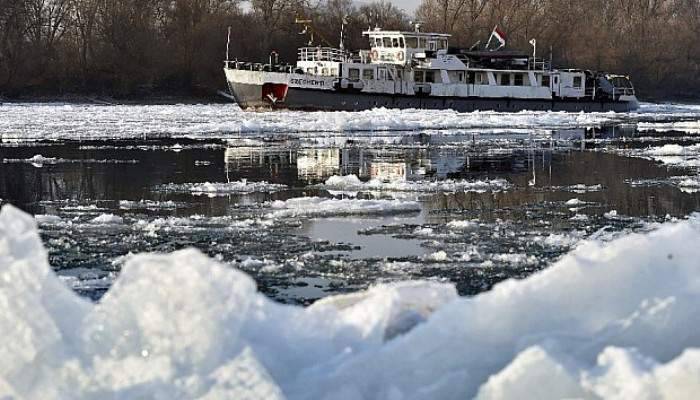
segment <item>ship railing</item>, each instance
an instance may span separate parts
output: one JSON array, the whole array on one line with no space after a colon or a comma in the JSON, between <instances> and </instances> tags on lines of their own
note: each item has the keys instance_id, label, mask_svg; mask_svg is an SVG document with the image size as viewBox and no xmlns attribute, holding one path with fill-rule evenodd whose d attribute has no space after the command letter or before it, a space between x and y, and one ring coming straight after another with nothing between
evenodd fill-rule
<instances>
[{"instance_id":1,"label":"ship railing","mask_svg":"<svg viewBox=\"0 0 700 400\"><path fill-rule=\"evenodd\" d=\"M261 63L257 63L234 61L225 61L225 65L227 69L243 70L250 71L274 72L289 73L300 73L296 67L292 65L288 64L276 64L274 65Z\"/></svg>"},{"instance_id":2,"label":"ship railing","mask_svg":"<svg viewBox=\"0 0 700 400\"><path fill-rule=\"evenodd\" d=\"M298 49L298 61L319 61L342 62L346 61L346 53L340 49L329 47L303 47Z\"/></svg>"},{"instance_id":3,"label":"ship railing","mask_svg":"<svg viewBox=\"0 0 700 400\"><path fill-rule=\"evenodd\" d=\"M631 96L635 95L635 91L634 88L617 87L613 87L613 97L621 96L625 95L626 96Z\"/></svg>"},{"instance_id":4,"label":"ship railing","mask_svg":"<svg viewBox=\"0 0 700 400\"><path fill-rule=\"evenodd\" d=\"M531 71L532 70L550 70L551 66L550 62L542 59L531 59L530 63L529 63Z\"/></svg>"}]
</instances>

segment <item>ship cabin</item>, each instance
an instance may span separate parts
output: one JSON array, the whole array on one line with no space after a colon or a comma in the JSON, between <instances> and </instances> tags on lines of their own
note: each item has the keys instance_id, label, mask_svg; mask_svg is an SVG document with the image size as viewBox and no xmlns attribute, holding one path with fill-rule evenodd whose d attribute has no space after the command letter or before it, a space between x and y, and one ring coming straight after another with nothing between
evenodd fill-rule
<instances>
[{"instance_id":1,"label":"ship cabin","mask_svg":"<svg viewBox=\"0 0 700 400\"><path fill-rule=\"evenodd\" d=\"M305 74L320 76L340 76L341 65L348 61L348 55L344 50L330 47L303 47L298 49L297 70Z\"/></svg>"},{"instance_id":2,"label":"ship cabin","mask_svg":"<svg viewBox=\"0 0 700 400\"><path fill-rule=\"evenodd\" d=\"M304 47L299 49L295 72L325 78L339 78L335 87L344 90L357 90L368 93L497 98L529 98L542 99L565 98L571 99L592 98L617 98L621 95L634 95L634 90L627 77L606 76L588 71L573 69L552 69L550 63L533 57L526 53L514 50L479 50L450 48L448 42L450 35L415 31L388 31L377 28L362 32L369 40L369 49L352 54L342 49L330 47Z\"/></svg>"}]
</instances>

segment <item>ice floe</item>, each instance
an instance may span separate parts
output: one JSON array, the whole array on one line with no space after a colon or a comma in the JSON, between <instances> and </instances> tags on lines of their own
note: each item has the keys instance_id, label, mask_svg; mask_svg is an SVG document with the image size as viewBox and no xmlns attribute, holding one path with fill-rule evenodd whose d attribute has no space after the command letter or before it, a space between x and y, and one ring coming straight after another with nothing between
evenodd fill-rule
<instances>
[{"instance_id":1,"label":"ice floe","mask_svg":"<svg viewBox=\"0 0 700 400\"><path fill-rule=\"evenodd\" d=\"M694 121L661 122L640 122L637 128L641 131L652 131L661 132L678 131L693 134L700 134L700 120L696 120Z\"/></svg>"},{"instance_id":2,"label":"ice floe","mask_svg":"<svg viewBox=\"0 0 700 400\"><path fill-rule=\"evenodd\" d=\"M627 156L643 158L653 160L668 165L676 167L700 167L700 144L684 146L679 144L666 144L662 146L650 147L639 149L632 149L616 150L617 153Z\"/></svg>"},{"instance_id":3,"label":"ice floe","mask_svg":"<svg viewBox=\"0 0 700 400\"><path fill-rule=\"evenodd\" d=\"M91 159L87 158L83 159L70 159L47 157L37 154L30 158L26 159L15 159L7 158L3 159L3 163L27 163L39 168L45 165L78 163L87 164L134 164L138 163L138 160L128 159L129 160L117 159Z\"/></svg>"},{"instance_id":4,"label":"ice floe","mask_svg":"<svg viewBox=\"0 0 700 400\"><path fill-rule=\"evenodd\" d=\"M172 398L259 398L315 399L349 397L354 399L401 398L415 399L522 398L523 392L538 398L657 398L693 398L700 388L697 377L700 372L700 334L695 327L700 321L700 275L698 271L700 224L695 220L665 224L651 233L628 235L607 244L587 242L546 270L522 280L508 280L480 296L458 299L452 285L422 282L381 285L364 292L326 298L306 308L276 304L257 293L254 282L244 274L218 263L191 249L167 255L137 255L129 258L109 292L95 305L71 292L51 271L33 219L8 205L0 213L0 358L0 397L29 399Z\"/></svg>"},{"instance_id":5,"label":"ice floe","mask_svg":"<svg viewBox=\"0 0 700 400\"><path fill-rule=\"evenodd\" d=\"M366 182L361 181L356 175L351 175L339 176L335 175L327 179L324 184L314 185L316 187L328 190L367 191L388 191L411 192L473 192L502 191L511 187L510 183L504 179L482 180L455 180L449 179L432 181L422 180L418 181L396 180L386 182L379 179L373 179Z\"/></svg>"},{"instance_id":6,"label":"ice floe","mask_svg":"<svg viewBox=\"0 0 700 400\"><path fill-rule=\"evenodd\" d=\"M270 207L274 209L265 216L269 218L310 217L318 217L364 215L388 215L406 213L413 213L420 212L421 208L420 204L414 201L394 200L341 199L324 198L316 197L303 197L289 199L284 201L280 200L270 203Z\"/></svg>"},{"instance_id":7,"label":"ice floe","mask_svg":"<svg viewBox=\"0 0 700 400\"><path fill-rule=\"evenodd\" d=\"M137 201L121 200L119 203L119 208L126 210L140 210L144 209L149 210L160 210L162 209L167 210L179 208L186 207L186 205L177 203L173 201L164 201L142 200Z\"/></svg>"},{"instance_id":8,"label":"ice floe","mask_svg":"<svg viewBox=\"0 0 700 400\"><path fill-rule=\"evenodd\" d=\"M295 133L361 131L404 131L426 129L519 129L523 128L550 129L569 127L589 127L628 119L630 115L611 113L593 113L539 112L527 111L516 113L502 113L487 111L461 113L450 110L397 110L380 108L361 112L305 112L283 111L250 113L229 104L195 105L117 105L109 106L85 104L62 105L58 104L17 104L9 103L3 105L0 121L0 140L59 140L176 138L233 137L243 134Z\"/></svg>"},{"instance_id":9,"label":"ice floe","mask_svg":"<svg viewBox=\"0 0 700 400\"><path fill-rule=\"evenodd\" d=\"M241 194L259 192L275 192L283 190L288 187L283 184L279 184L269 183L264 181L260 182L249 182L246 178L239 181L216 183L207 182L201 183L186 183L176 184L172 183L158 186L153 190L165 192L190 193L194 195L219 196L223 196L231 194Z\"/></svg>"},{"instance_id":10,"label":"ice floe","mask_svg":"<svg viewBox=\"0 0 700 400\"><path fill-rule=\"evenodd\" d=\"M598 192L603 190L604 186L601 184L585 185L587 184L573 184L575 185L559 186L553 186L548 189L552 190L556 190L577 193Z\"/></svg>"}]
</instances>

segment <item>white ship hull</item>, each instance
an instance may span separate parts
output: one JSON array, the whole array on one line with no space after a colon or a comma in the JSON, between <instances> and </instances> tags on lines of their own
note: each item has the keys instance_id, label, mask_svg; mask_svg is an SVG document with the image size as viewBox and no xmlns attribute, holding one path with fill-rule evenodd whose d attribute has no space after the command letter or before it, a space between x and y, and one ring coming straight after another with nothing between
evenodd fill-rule
<instances>
[{"instance_id":1,"label":"white ship hull","mask_svg":"<svg viewBox=\"0 0 700 400\"><path fill-rule=\"evenodd\" d=\"M231 93L243 109L266 108L298 110L333 110L358 111L380 107L402 109L451 109L461 112L488 110L511 112L526 110L544 110L578 112L604 112L608 111L629 112L638 108L638 101L634 95L621 95L616 99L596 100L584 98L534 98L427 95L392 93L377 93L338 89L338 79L333 77L324 77L302 74L239 70L226 68L225 72Z\"/></svg>"}]
</instances>

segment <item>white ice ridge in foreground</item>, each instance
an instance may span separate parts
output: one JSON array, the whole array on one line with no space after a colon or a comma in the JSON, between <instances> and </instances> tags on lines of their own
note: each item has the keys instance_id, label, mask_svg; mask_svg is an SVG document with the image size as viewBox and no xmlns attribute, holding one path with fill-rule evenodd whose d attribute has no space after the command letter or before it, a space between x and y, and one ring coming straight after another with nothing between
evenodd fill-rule
<instances>
[{"instance_id":1,"label":"white ice ridge in foreground","mask_svg":"<svg viewBox=\"0 0 700 400\"><path fill-rule=\"evenodd\" d=\"M423 282L381 285L364 292L327 298L307 308L277 304L257 292L254 282L243 273L223 266L193 249L167 255L147 254L130 257L112 288L97 305L81 299L60 282L50 268L32 217L6 205L0 215L0 399L130 399L134 398L243 399L466 399L578 398L635 399L691 399L700 391L700 262L700 227L697 220L666 224L650 234L632 234L604 245L592 242L582 245L550 268L524 280L503 282L489 292L470 298L457 298L453 285Z\"/></svg>"},{"instance_id":2,"label":"white ice ridge in foreground","mask_svg":"<svg viewBox=\"0 0 700 400\"><path fill-rule=\"evenodd\" d=\"M389 191L412 192L475 192L500 191L508 189L511 185L505 179L481 180L455 180L449 179L437 181L408 181L404 180L398 181L385 182L379 179L375 179L365 182L361 181L356 175L337 176L337 175L329 178L322 184L316 186L323 189L332 190L363 191Z\"/></svg>"},{"instance_id":3,"label":"white ice ridge in foreground","mask_svg":"<svg viewBox=\"0 0 700 400\"><path fill-rule=\"evenodd\" d=\"M205 182L203 183L188 183L176 184L172 183L158 186L154 189L157 191L169 192L188 193L195 195L202 195L215 196L239 193L270 192L274 192L286 189L287 185L270 183L264 181L258 182L248 182L246 178L239 181L216 183Z\"/></svg>"}]
</instances>

